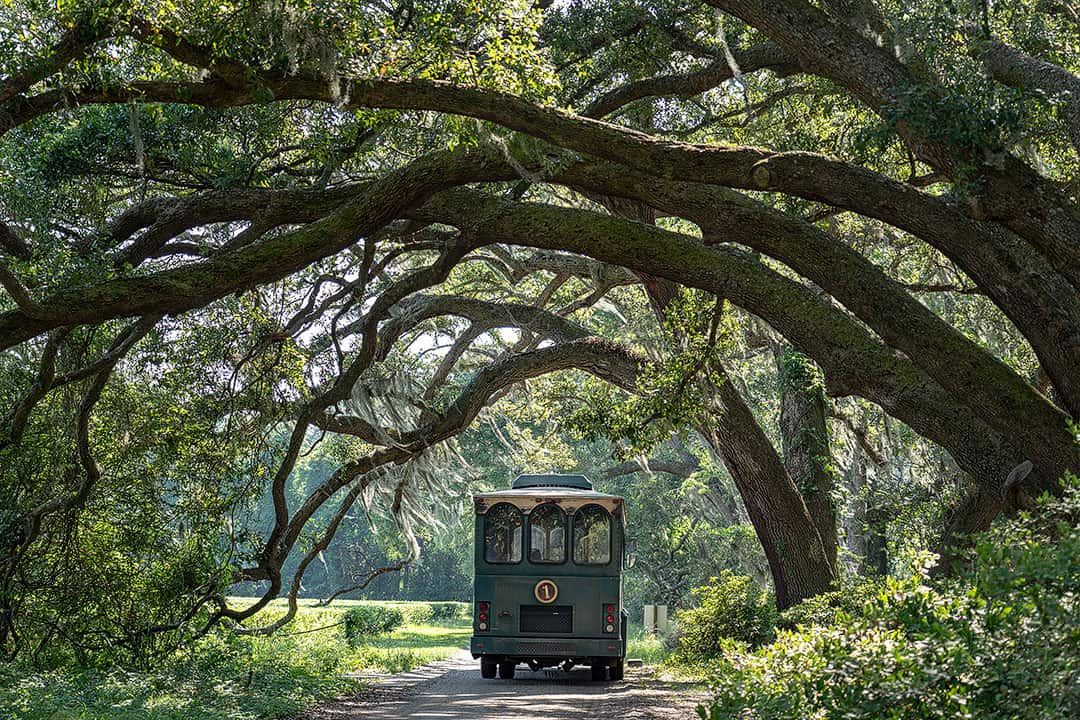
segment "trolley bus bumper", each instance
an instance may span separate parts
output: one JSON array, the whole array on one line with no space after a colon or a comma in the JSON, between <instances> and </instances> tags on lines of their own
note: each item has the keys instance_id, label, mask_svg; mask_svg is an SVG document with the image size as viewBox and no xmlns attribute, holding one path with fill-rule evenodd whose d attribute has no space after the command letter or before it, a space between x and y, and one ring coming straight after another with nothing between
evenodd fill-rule
<instances>
[{"instance_id":1,"label":"trolley bus bumper","mask_svg":"<svg viewBox=\"0 0 1080 720\"><path fill-rule=\"evenodd\" d=\"M492 655L526 659L533 658L560 658L564 659L600 657L611 657L620 658L625 656L625 649L621 638L536 638L484 636L480 637L473 636L470 649L474 659L483 655Z\"/></svg>"}]
</instances>

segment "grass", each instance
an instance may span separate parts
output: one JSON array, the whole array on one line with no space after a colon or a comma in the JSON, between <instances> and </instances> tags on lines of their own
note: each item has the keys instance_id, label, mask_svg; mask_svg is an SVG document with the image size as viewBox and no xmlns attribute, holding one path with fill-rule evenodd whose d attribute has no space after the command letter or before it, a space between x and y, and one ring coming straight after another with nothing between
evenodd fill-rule
<instances>
[{"instance_id":1,"label":"grass","mask_svg":"<svg viewBox=\"0 0 1080 720\"><path fill-rule=\"evenodd\" d=\"M411 625L406 626L385 637L376 639L363 648L358 648L352 658L352 665L359 668L387 672L399 672L451 656L462 648L467 646L472 633L472 624L466 621L452 626Z\"/></svg>"},{"instance_id":2,"label":"grass","mask_svg":"<svg viewBox=\"0 0 1080 720\"><path fill-rule=\"evenodd\" d=\"M631 623L628 629L627 642L628 646L627 657L641 659L647 665L662 665L666 663L672 652L665 647L663 639L654 635L645 635L643 626Z\"/></svg>"},{"instance_id":3,"label":"grass","mask_svg":"<svg viewBox=\"0 0 1080 720\"><path fill-rule=\"evenodd\" d=\"M364 682L345 677L345 673L402 671L450 656L467 645L472 630L469 621L410 623L387 635L355 647L349 645L339 624L343 613L356 602L345 602L322 609L305 602L295 621L271 637L237 637L225 631L212 634L148 673L119 669L61 669L37 671L24 667L0 665L0 720L254 720L288 716L323 701L360 690ZM284 611L280 605L271 606L260 619L266 621ZM397 607L426 605L421 603L393 603ZM412 610L414 615L430 615L422 611Z\"/></svg>"}]
</instances>

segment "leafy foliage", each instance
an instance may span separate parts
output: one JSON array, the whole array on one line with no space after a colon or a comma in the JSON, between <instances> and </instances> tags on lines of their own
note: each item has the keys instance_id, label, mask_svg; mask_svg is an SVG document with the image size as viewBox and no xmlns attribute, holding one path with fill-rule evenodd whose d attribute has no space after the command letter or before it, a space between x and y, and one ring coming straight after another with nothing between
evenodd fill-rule
<instances>
[{"instance_id":1,"label":"leafy foliage","mask_svg":"<svg viewBox=\"0 0 1080 720\"><path fill-rule=\"evenodd\" d=\"M170 655L153 668L139 671L115 667L83 668L64 666L36 670L27 664L0 664L0 720L42 720L61 718L83 718L87 720L247 720L291 716L316 703L363 689L362 681L344 675L361 672L399 672L452 655L465 643L472 628L462 623L409 625L361 643L350 642L341 621L353 608L347 601L343 607L316 608L306 604L287 632L269 636L239 636L223 628L203 638L181 652ZM259 621L281 614L278 606L272 606Z\"/></svg>"},{"instance_id":2,"label":"leafy foliage","mask_svg":"<svg viewBox=\"0 0 1080 720\"><path fill-rule=\"evenodd\" d=\"M711 578L708 584L694 589L692 593L698 606L681 610L674 618L677 630L678 656L681 660L692 663L709 661L721 655L728 640L738 640L754 646L762 645L773 638L776 615L775 602L770 593L758 585L752 578L726 571L718 577Z\"/></svg>"},{"instance_id":3,"label":"leafy foliage","mask_svg":"<svg viewBox=\"0 0 1080 720\"><path fill-rule=\"evenodd\" d=\"M738 642L725 641L710 676L716 698L701 710L703 718L737 717L784 719L860 717L899 718L1071 718L1080 713L1080 686L1075 682L1080 665L1075 649L1080 645L1080 484L1073 478L1062 501L1044 500L1041 514L1022 516L981 537L971 556L972 568L956 581L932 582L924 572L901 579L889 578L879 589L865 588L863 596L848 594L842 605L857 608L821 612L827 599L816 600L785 620L814 621L795 630L780 630L774 643L755 651Z\"/></svg>"},{"instance_id":4,"label":"leafy foliage","mask_svg":"<svg viewBox=\"0 0 1080 720\"><path fill-rule=\"evenodd\" d=\"M593 383L595 389L568 422L569 427L588 439L606 438L621 443L623 456L630 457L648 452L670 435L672 428L678 430L704 423L712 409L708 402L709 388L724 381L714 365L726 332L731 331L733 322L730 307L704 293L683 289L664 311L662 343L670 351L664 361L651 366L638 378L638 394L627 396Z\"/></svg>"},{"instance_id":5,"label":"leafy foliage","mask_svg":"<svg viewBox=\"0 0 1080 720\"><path fill-rule=\"evenodd\" d=\"M777 627L792 630L802 627L835 625L844 619L860 613L865 602L883 591L883 578L878 576L862 577L844 576L839 581L840 589L827 592L805 600L781 612L778 617Z\"/></svg>"},{"instance_id":6,"label":"leafy foliage","mask_svg":"<svg viewBox=\"0 0 1080 720\"><path fill-rule=\"evenodd\" d=\"M430 286L416 280L448 247L473 234L469 223L429 226L393 207L380 228L355 235L298 271L223 291L201 307L165 315L122 359L85 415L93 366L127 327L116 318L66 325L79 307L52 305L60 324L0 351L0 398L7 431L31 397L25 433L0 442L0 648L43 666L148 666L198 642L220 616L226 593L281 594L270 578L294 577L298 594L324 597L350 586L367 598L468 598L471 519L459 506L470 490L500 487L518 470L578 469L627 497L642 564L627 577L627 605L636 612L646 600L685 607L690 588L720 574L685 613L695 658L768 638L767 598L727 569L764 582L766 563L728 471L700 431L723 415L713 396L720 381L746 398L768 439L779 446L777 398L795 382L836 411L829 432L817 435L824 466L840 481L852 569L904 574L933 543L970 484L989 478L862 400L825 398L826 378L809 357L788 353L774 366L775 331L723 299L735 284L679 292L659 326L637 275L569 252L535 253L507 244L478 247ZM831 13L879 8L886 23L847 22L918 80L876 107L803 61L743 73L733 58L763 44L762 32L704 3L683 0L535 2L524 0L269 0L247 4L135 0L10 0L0 4L0 122L60 98L54 110L5 128L0 147L0 221L9 280L0 296L0 312L19 315L16 287L45 302L128 281L186 280L236 248L257 248L300 225L320 236L338 203L423 156L490 150L527 183L491 182L489 197L529 199L532 208L612 210L624 199L553 180L586 156L545 143L548 106L582 110L605 93L639 80L730 71L731 79L708 89L637 98L606 119L666 140L822 154L862 166L854 176L905 182L956 215L965 263L911 233L920 219L883 220L782 192L745 192L736 204L751 219L757 201L793 227L825 232L832 246L854 251L940 317L945 341L955 329L1049 399L1054 382L1026 331L1066 326L1076 314L1062 294L1034 292L1058 275L1054 246L1032 241L1044 222L1068 220L1077 191L1076 149L1067 138L1069 95L1006 85L991 77L979 55L989 34L1075 74L1080 69L1074 1L811 3ZM528 381L486 400L460 452L443 436L409 459L396 458L401 433L451 410L454 399L495 362L557 341L506 316L478 320L447 314L410 321L407 306L418 288L497 306L529 305L649 358L632 395L576 373ZM470 99L451 112L354 106L348 93L389 78L439 81L422 88L492 89L537 102L535 125L519 133L468 117ZM799 253L759 250L744 259L816 295L852 331L819 352L833 358L829 392L870 394L844 366L844 344L869 325L892 347L905 339L904 320L884 334L854 294L843 301L803 272ZM782 626L834 629L873 616L854 601L882 591L871 584L817 598L784 614ZM1063 568L982 547L974 588L990 597L1018 592L995 566L1050 584ZM1015 161L1033 171L1019 184L1047 213L964 204L984 190L977 176ZM461 613L447 604L362 611L356 638L379 634L388 622L420 623ZM659 206L633 216L743 255L741 244ZM265 199L182 220L185 208L268 192L306 198L299 216L276 217ZM964 273L997 266L1032 283L1000 290ZM365 356L373 359L338 399L321 408L315 400ZM108 99L155 83L178 89L164 102ZM949 377L948 364L904 350L915 371ZM280 516L315 505L283 545ZM347 416L371 426L354 434L315 426ZM58 375L78 378L51 390L43 379L53 345ZM156 234L162 244L140 263L126 252ZM926 145L962 150L960 162L934 160ZM297 86L329 98L292 100L274 94ZM977 405L974 388L949 396L963 412ZM1022 321L1049 296L1049 323ZM199 90L222 95L221 107L195 106ZM610 476L612 456L641 468ZM72 56L50 70L51 55L76 43ZM1001 216L1036 218L1023 228L1003 226ZM240 267L216 268L223 288ZM906 208L879 202L879 211L905 216ZM397 338L382 335L395 321L407 326ZM998 417L999 447L1013 439ZM874 278L849 278L871 295ZM670 167L655 167L656 182L673 176ZM100 473L85 496L73 492ZM289 262L290 247L267 262Z\"/></svg>"},{"instance_id":7,"label":"leafy foliage","mask_svg":"<svg viewBox=\"0 0 1080 720\"><path fill-rule=\"evenodd\" d=\"M395 608L378 605L359 605L348 610L345 615L344 624L344 631L348 639L354 643L361 643L373 637L391 632L404 624L405 620L404 615L401 611Z\"/></svg>"},{"instance_id":8,"label":"leafy foliage","mask_svg":"<svg viewBox=\"0 0 1080 720\"><path fill-rule=\"evenodd\" d=\"M431 620L434 622L447 622L459 620L466 620L470 619L471 613L471 605L466 603L440 602L430 603L431 613Z\"/></svg>"}]
</instances>

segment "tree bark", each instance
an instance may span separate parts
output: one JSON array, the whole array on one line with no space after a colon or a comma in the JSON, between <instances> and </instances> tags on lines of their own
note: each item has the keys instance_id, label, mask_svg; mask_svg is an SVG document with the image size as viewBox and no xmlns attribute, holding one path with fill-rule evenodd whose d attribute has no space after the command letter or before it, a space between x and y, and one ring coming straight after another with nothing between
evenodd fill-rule
<instances>
[{"instance_id":1,"label":"tree bark","mask_svg":"<svg viewBox=\"0 0 1080 720\"><path fill-rule=\"evenodd\" d=\"M717 388L717 397L723 409L706 438L710 437L742 496L749 516L768 559L774 583L778 608L783 610L803 600L828 591L835 578L833 566L825 552L821 537L800 492L793 482L775 450L730 380L726 378Z\"/></svg>"},{"instance_id":2,"label":"tree bark","mask_svg":"<svg viewBox=\"0 0 1080 720\"><path fill-rule=\"evenodd\" d=\"M852 450L850 464L845 474L845 486L849 500L843 524L846 550L855 559L848 567L853 567L862 576L864 573L868 539L867 526L867 481L866 464L862 447L856 441Z\"/></svg>"},{"instance_id":3,"label":"tree bark","mask_svg":"<svg viewBox=\"0 0 1080 720\"><path fill-rule=\"evenodd\" d=\"M1074 148L1080 153L1080 78L1058 65L1027 54L993 37L980 37L978 33L974 33L974 54L981 59L995 80L1012 87L1035 88L1055 98L1061 106L1064 123Z\"/></svg>"},{"instance_id":4,"label":"tree bark","mask_svg":"<svg viewBox=\"0 0 1080 720\"><path fill-rule=\"evenodd\" d=\"M828 79L849 90L872 111L884 117L893 112L900 113L895 128L916 157L954 180L971 173L982 182L978 194L969 198L981 208L975 213L995 219L1034 245L1075 288L1080 290L1080 250L1074 240L1080 233L1080 208L1052 181L1004 149L955 144L926 132L926 128L948 128L958 121L950 115L942 88L928 85L925 78L918 78L891 53L861 36L845 22L831 18L806 0L708 0L709 4L733 14L759 30L800 61L806 71ZM905 122L903 115L907 108L906 93L925 93L928 88L933 96L919 111L934 114L919 123ZM988 162L987 154L992 152L999 157Z\"/></svg>"},{"instance_id":5,"label":"tree bark","mask_svg":"<svg viewBox=\"0 0 1080 720\"><path fill-rule=\"evenodd\" d=\"M820 537L824 551L831 567L836 573L838 544L837 517L833 496L835 482L831 469L832 463L826 419L826 402L823 382L818 378L809 358L789 347L774 346L774 352L778 370L780 390L780 426L784 467L800 492Z\"/></svg>"},{"instance_id":6,"label":"tree bark","mask_svg":"<svg viewBox=\"0 0 1080 720\"><path fill-rule=\"evenodd\" d=\"M1015 441L1033 458L1045 452L1049 443L1070 451L1073 443L1066 429L1067 416L1000 360L943 321L873 263L845 243L809 223L803 222L727 189L663 181L601 165L567 171L565 180L592 188L600 185L652 200L660 210L692 220L700 226L706 242L738 242L780 260L836 298L871 327L891 346L903 351L937 381L1002 433L1017 436ZM1072 317L1068 317L1070 302L1043 295L1052 287L1053 269L1024 266L1024 272L1002 273L1000 263L985 264L998 270L988 292L1011 296L1007 304L1064 396L1080 407L1080 320L1080 305ZM1032 425L1021 429L1014 420L1019 413ZM1073 291L1064 283L1057 297L1067 298Z\"/></svg>"},{"instance_id":7,"label":"tree bark","mask_svg":"<svg viewBox=\"0 0 1080 720\"><path fill-rule=\"evenodd\" d=\"M866 553L860 566L860 574L867 577L875 576L882 577L888 575L889 567L887 544L887 516L882 509L874 502L873 493L871 493L866 514Z\"/></svg>"}]
</instances>

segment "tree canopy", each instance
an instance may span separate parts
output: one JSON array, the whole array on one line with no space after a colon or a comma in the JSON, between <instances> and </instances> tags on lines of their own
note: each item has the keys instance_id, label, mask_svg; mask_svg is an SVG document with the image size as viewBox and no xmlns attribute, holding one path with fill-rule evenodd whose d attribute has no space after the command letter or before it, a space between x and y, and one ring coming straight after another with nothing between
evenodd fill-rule
<instances>
[{"instance_id":1,"label":"tree canopy","mask_svg":"<svg viewBox=\"0 0 1080 720\"><path fill-rule=\"evenodd\" d=\"M54 643L142 652L146 644L247 620L279 594L296 601L306 573L361 508L395 524L403 539L394 563L357 572L357 586L418 554L418 528L452 522L469 466L457 439L481 417L501 436L496 408L515 416L517 445L559 448L550 428L615 448L609 480L648 471L732 488L740 501L699 510L753 525L782 608L829 589L838 572L846 520L833 496L846 482L864 499L852 526L875 526L867 476L911 480L903 465L933 466L940 483L882 489L900 506L923 492L937 507L928 544L944 551L1004 512L1027 508L1080 466L1075 419L1080 413L1080 12L1072 0L1010 2L851 0L559 0L271 0L248 3L11 0L0 5L0 485L0 648L6 655ZM651 579L662 592L684 593L665 560L704 540L692 513L654 538ZM237 609L224 596L239 581L258 587L259 600ZM639 502L672 509L671 488L645 484ZM93 588L138 602L80 603ZM567 465L554 448L518 465ZM869 559L882 538L864 537L861 553ZM905 445L900 465L880 453Z\"/></svg>"}]
</instances>

